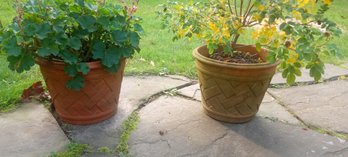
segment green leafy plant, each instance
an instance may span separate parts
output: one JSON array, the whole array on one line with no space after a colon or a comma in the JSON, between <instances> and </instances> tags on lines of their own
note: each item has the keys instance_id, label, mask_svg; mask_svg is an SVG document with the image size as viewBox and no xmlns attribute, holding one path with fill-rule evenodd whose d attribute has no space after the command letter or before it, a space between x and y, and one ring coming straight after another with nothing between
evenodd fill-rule
<instances>
[{"instance_id":1,"label":"green leafy plant","mask_svg":"<svg viewBox=\"0 0 348 157\"><path fill-rule=\"evenodd\" d=\"M310 75L317 81L321 79L322 74L324 74L324 64L321 57L328 55L339 56L340 54L336 46L329 42L335 37L340 36L341 31L335 23L326 18L325 13L329 8L333 0L211 0L208 2L190 2L186 4L179 2L169 2L161 6L162 10L158 12L164 23L174 34L174 40L185 38L189 39L194 38L202 40L207 46L211 55L217 53L216 49L220 47L223 48L225 54L231 56L236 55L232 45L236 44L241 36L252 36L252 43L258 51L262 48L268 50L269 54L267 58L268 62L274 63L277 59L281 61L280 67L283 77L287 78L287 82L291 84L295 82L296 76L302 76L300 69L304 67L310 70Z\"/></svg>"},{"instance_id":2,"label":"green leafy plant","mask_svg":"<svg viewBox=\"0 0 348 157\"><path fill-rule=\"evenodd\" d=\"M139 113L136 111L135 111L122 123L123 133L122 131L121 137L118 144L116 148L116 151L120 154L118 155L122 157L126 156L130 156L128 146L128 141L132 132L136 129L138 124L140 120Z\"/></svg>"},{"instance_id":3,"label":"green leafy plant","mask_svg":"<svg viewBox=\"0 0 348 157\"><path fill-rule=\"evenodd\" d=\"M67 150L55 153L53 153L53 154L49 156L51 157L79 157L88 152L89 149L92 149L86 144L81 144L73 142L71 143L67 146Z\"/></svg>"},{"instance_id":4,"label":"green leafy plant","mask_svg":"<svg viewBox=\"0 0 348 157\"><path fill-rule=\"evenodd\" d=\"M66 85L70 88L78 90L82 88L84 84L83 75L88 74L90 69L86 63L93 61L100 61L104 68L110 72L118 72L121 59L131 57L135 52L140 51L139 44L140 38L140 34L143 30L140 24L141 18L135 16L137 0L129 4L121 1L121 4L106 3L105 0L30 0L26 3L21 3L17 0L16 7L17 15L10 25L0 31L0 49L7 54L9 63L9 68L18 72L22 72L29 69L34 65L37 58L42 58L49 60L64 62L66 65L64 70L71 78Z\"/></svg>"}]
</instances>

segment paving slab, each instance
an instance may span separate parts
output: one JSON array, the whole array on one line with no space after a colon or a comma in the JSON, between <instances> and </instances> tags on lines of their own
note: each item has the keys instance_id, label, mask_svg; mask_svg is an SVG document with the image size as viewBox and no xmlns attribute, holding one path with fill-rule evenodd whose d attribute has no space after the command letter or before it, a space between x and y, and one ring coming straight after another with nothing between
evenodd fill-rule
<instances>
[{"instance_id":1,"label":"paving slab","mask_svg":"<svg viewBox=\"0 0 348 157\"><path fill-rule=\"evenodd\" d=\"M339 80L336 81L312 85L306 86L301 86L282 89L270 89L269 92L285 105L304 121L309 124L334 131L348 133L348 99L348 80Z\"/></svg>"},{"instance_id":2,"label":"paving slab","mask_svg":"<svg viewBox=\"0 0 348 157\"><path fill-rule=\"evenodd\" d=\"M261 116L262 117L280 121L291 124L297 125L301 125L301 122L298 120L291 114L282 106L270 95L266 93L261 105L260 106L259 113L258 111L257 116ZM196 85L189 86L179 90L180 94L198 101L202 101L201 93L200 91L199 84L194 84Z\"/></svg>"},{"instance_id":3,"label":"paving slab","mask_svg":"<svg viewBox=\"0 0 348 157\"><path fill-rule=\"evenodd\" d=\"M57 122L50 112L41 104L33 102L24 104L14 112L10 113L6 113L0 114L0 157L19 157L23 156L30 157L45 157L49 156L52 152L56 152L64 149L64 147L70 142L66 136L59 126Z\"/></svg>"},{"instance_id":4,"label":"paving slab","mask_svg":"<svg viewBox=\"0 0 348 157\"><path fill-rule=\"evenodd\" d=\"M200 101L202 100L201 92L200 90L199 83L192 85L181 89L177 91L180 93L180 94L193 99Z\"/></svg>"},{"instance_id":5,"label":"paving slab","mask_svg":"<svg viewBox=\"0 0 348 157\"><path fill-rule=\"evenodd\" d=\"M348 142L334 137L322 134L296 126L286 124L257 117L248 123L242 124L229 124L216 121L205 115L199 102L186 99L179 97L173 97L163 96L143 108L140 112L141 119L137 129L132 134L129 143L131 155L135 157L158 157L169 156L174 157L193 156L206 157L204 156L224 157L228 156L249 157L264 157L281 156L285 157L304 156L348 156Z\"/></svg>"},{"instance_id":6,"label":"paving slab","mask_svg":"<svg viewBox=\"0 0 348 157\"><path fill-rule=\"evenodd\" d=\"M173 79L168 77L152 76L148 76L144 77L140 76L129 76L123 78L122 86L120 96L117 114L111 118L107 120L97 124L84 126L72 125L66 124L64 128L69 134L70 137L75 141L82 143L89 144L93 148L97 149L99 147L108 147L112 150L116 148L120 135L122 132L122 123L139 105L152 95L167 89L173 88L184 84L189 82L178 79ZM91 156L97 156L99 155L93 154L88 154Z\"/></svg>"},{"instance_id":7,"label":"paving slab","mask_svg":"<svg viewBox=\"0 0 348 157\"><path fill-rule=\"evenodd\" d=\"M323 76L323 80L338 76L347 75L348 73L348 69L337 66L330 64L325 64L325 73ZM309 70L307 69L302 69L302 76L296 78L296 82L299 83L309 82L313 82L314 80L309 74ZM282 76L281 72L279 72L275 74L271 82L271 84L282 84L286 83L286 79L282 78Z\"/></svg>"},{"instance_id":8,"label":"paving slab","mask_svg":"<svg viewBox=\"0 0 348 157\"><path fill-rule=\"evenodd\" d=\"M282 106L271 96L268 94L266 94L261 105L257 114L257 116L264 117L262 118L267 118L273 120L295 125L302 125L302 123L291 114Z\"/></svg>"}]
</instances>

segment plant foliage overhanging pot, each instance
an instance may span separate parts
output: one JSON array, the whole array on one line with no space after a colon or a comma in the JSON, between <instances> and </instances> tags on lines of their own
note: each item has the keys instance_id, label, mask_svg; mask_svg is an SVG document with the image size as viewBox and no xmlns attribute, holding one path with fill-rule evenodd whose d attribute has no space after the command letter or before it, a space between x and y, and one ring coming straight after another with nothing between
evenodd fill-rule
<instances>
[{"instance_id":1,"label":"plant foliage overhanging pot","mask_svg":"<svg viewBox=\"0 0 348 157\"><path fill-rule=\"evenodd\" d=\"M40 65L40 69L44 77L48 89L52 97L54 105L59 117L64 121L75 124L89 124L98 122L107 119L116 113L121 84L125 63L125 59L133 56L136 51L140 51L139 44L140 38L139 34L143 31L140 24L141 19L134 15L137 9L135 1L130 6L122 0L121 4L106 3L105 1L75 0L30 0L26 3L17 3L16 6L17 15L11 24L5 28L0 27L0 49L8 55L9 68L18 72L22 72L31 68L36 63Z\"/></svg>"},{"instance_id":2,"label":"plant foliage overhanging pot","mask_svg":"<svg viewBox=\"0 0 348 157\"><path fill-rule=\"evenodd\" d=\"M304 1L292 0L277 1L271 0L211 0L207 2L198 2L185 4L181 2L170 2L161 6L162 10L158 12L164 23L174 34L174 40L185 38L196 38L203 41L205 45L194 50L193 55L195 57L203 100L203 106L206 113L213 118L224 121L236 123L245 122L251 119L257 111L278 64L283 76L289 84L293 84L297 76L302 76L300 68L309 69L311 77L318 81L324 73L324 64L321 59L324 56L336 56L340 55L337 47L329 42L332 38L340 36L341 31L334 22L330 21L325 15L333 0L308 0ZM237 56L240 51L257 54L264 63L254 64L244 64L228 63L233 57ZM252 40L248 37L248 43L253 43L252 46L238 44L238 38L252 35ZM223 61L213 60L222 58Z\"/></svg>"}]
</instances>

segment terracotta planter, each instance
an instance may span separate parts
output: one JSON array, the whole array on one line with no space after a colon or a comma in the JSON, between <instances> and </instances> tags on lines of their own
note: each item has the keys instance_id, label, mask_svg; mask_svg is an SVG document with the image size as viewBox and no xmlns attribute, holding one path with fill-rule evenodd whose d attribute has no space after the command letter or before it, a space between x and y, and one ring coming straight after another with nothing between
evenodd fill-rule
<instances>
[{"instance_id":1,"label":"terracotta planter","mask_svg":"<svg viewBox=\"0 0 348 157\"><path fill-rule=\"evenodd\" d=\"M205 113L216 120L233 123L242 123L251 120L257 112L267 89L279 63L279 62L272 64L268 63L254 64L242 64L226 63L208 58L208 50L206 46L202 46L193 51L193 55L196 60L196 65L203 99L202 103ZM257 52L255 47L244 45L236 45L235 48L240 51L254 53L258 53L264 61L267 55L267 51L263 50L261 52Z\"/></svg>"},{"instance_id":2,"label":"terracotta planter","mask_svg":"<svg viewBox=\"0 0 348 157\"><path fill-rule=\"evenodd\" d=\"M119 71L115 74L111 74L104 70L99 62L92 62L88 63L90 70L89 74L85 76L85 87L79 91L76 91L66 88L66 83L71 78L64 73L64 63L60 62L50 62L39 58L36 62L40 65L40 69L52 98L55 109L59 117L64 121L68 123L82 125L96 123L112 117L117 111L118 101L125 63L125 59L121 61L121 65Z\"/></svg>"}]
</instances>

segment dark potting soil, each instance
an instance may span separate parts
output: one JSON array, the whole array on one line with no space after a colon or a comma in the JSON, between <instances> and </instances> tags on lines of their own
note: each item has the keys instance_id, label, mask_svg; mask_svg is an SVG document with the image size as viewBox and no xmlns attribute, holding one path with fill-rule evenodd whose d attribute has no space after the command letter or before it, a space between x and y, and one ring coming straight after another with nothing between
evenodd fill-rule
<instances>
[{"instance_id":1,"label":"dark potting soil","mask_svg":"<svg viewBox=\"0 0 348 157\"><path fill-rule=\"evenodd\" d=\"M224 62L236 63L243 64L251 64L260 63L264 63L264 61L260 58L258 54L248 53L250 52L235 51L234 50L233 55L224 53L223 51L219 51L221 52L216 52L210 55L209 57L212 59L218 60Z\"/></svg>"}]
</instances>

